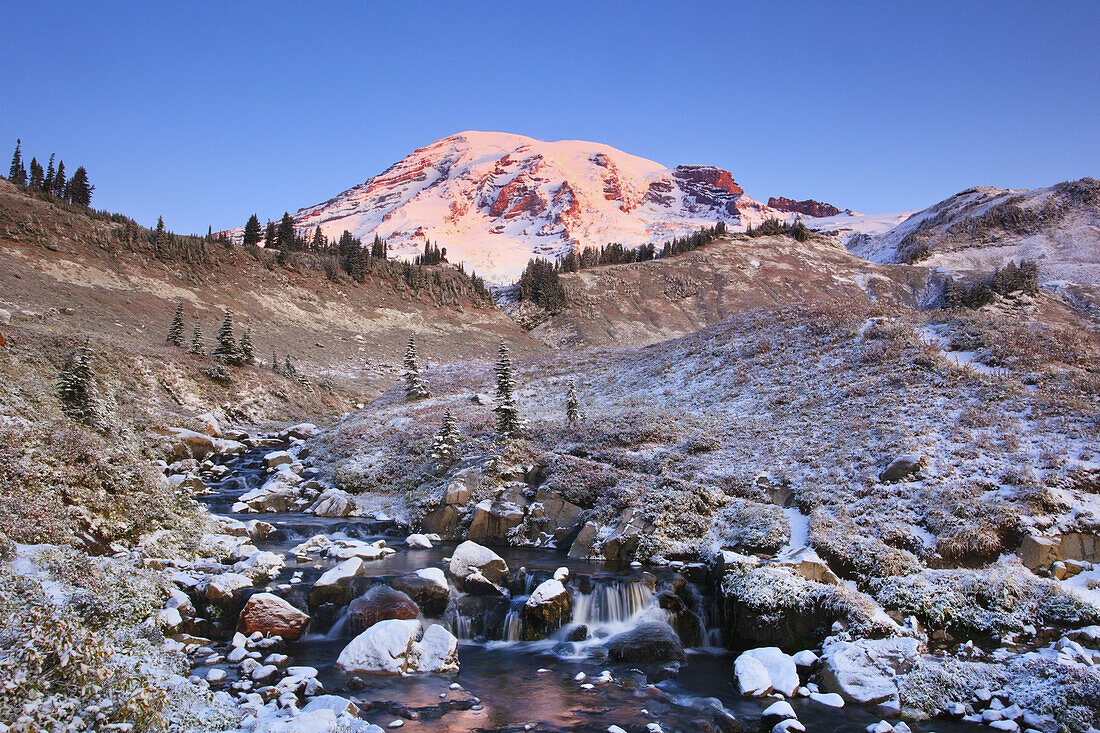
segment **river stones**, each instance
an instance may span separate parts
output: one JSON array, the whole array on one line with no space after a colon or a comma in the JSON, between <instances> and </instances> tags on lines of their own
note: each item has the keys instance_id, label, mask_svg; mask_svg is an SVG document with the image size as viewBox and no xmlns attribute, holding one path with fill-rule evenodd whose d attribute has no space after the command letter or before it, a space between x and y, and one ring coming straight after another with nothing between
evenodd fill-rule
<instances>
[{"instance_id":1,"label":"river stones","mask_svg":"<svg viewBox=\"0 0 1100 733\"><path fill-rule=\"evenodd\" d=\"M394 589L402 592L411 598L420 608L425 615L433 617L441 617L447 606L450 596L450 589L443 571L438 568L425 568L412 573L391 580L391 585Z\"/></svg>"},{"instance_id":2,"label":"river stones","mask_svg":"<svg viewBox=\"0 0 1100 733\"><path fill-rule=\"evenodd\" d=\"M412 549L432 549L432 544L429 538L423 534L415 533L408 535L405 539L405 547Z\"/></svg>"},{"instance_id":3,"label":"river stones","mask_svg":"<svg viewBox=\"0 0 1100 733\"><path fill-rule=\"evenodd\" d=\"M468 539L456 547L450 561L449 570L457 585L468 592L483 594L504 594L500 587L508 581L508 568L506 562L492 550Z\"/></svg>"},{"instance_id":4,"label":"river stones","mask_svg":"<svg viewBox=\"0 0 1100 733\"><path fill-rule=\"evenodd\" d=\"M356 507L353 498L345 491L334 488L330 488L323 491L317 499L310 507L308 511L320 517L337 518L347 517L353 513Z\"/></svg>"},{"instance_id":5,"label":"river stones","mask_svg":"<svg viewBox=\"0 0 1100 733\"><path fill-rule=\"evenodd\" d=\"M340 654L336 662L338 668L349 674L406 674L414 672L444 672L457 670L459 666L457 651L457 639L441 626L433 624L421 635L421 623L417 620L390 619L378 622L355 637Z\"/></svg>"},{"instance_id":6,"label":"river stones","mask_svg":"<svg viewBox=\"0 0 1100 733\"><path fill-rule=\"evenodd\" d=\"M834 638L826 641L824 647L824 666L820 674L821 684L826 691L839 693L847 702L861 704L885 703L899 705L899 692L895 680L898 675L909 672L920 655L920 641L905 636L881 639L860 639L852 642Z\"/></svg>"},{"instance_id":7,"label":"river stones","mask_svg":"<svg viewBox=\"0 0 1100 733\"><path fill-rule=\"evenodd\" d=\"M662 622L646 622L611 638L606 645L609 658L613 661L627 663L663 663L673 661L682 661L686 658L682 645L672 628Z\"/></svg>"},{"instance_id":8,"label":"river stones","mask_svg":"<svg viewBox=\"0 0 1100 733\"><path fill-rule=\"evenodd\" d=\"M536 640L544 638L558 629L570 619L571 605L571 597L569 592L558 579L549 579L540 584L526 601L523 610L523 620L524 638L528 640Z\"/></svg>"},{"instance_id":9,"label":"river stones","mask_svg":"<svg viewBox=\"0 0 1100 733\"><path fill-rule=\"evenodd\" d=\"M348 626L355 635L381 621L391 619L417 619L421 610L407 594L385 585L376 585L361 596L352 601L348 608Z\"/></svg>"},{"instance_id":10,"label":"river stones","mask_svg":"<svg viewBox=\"0 0 1100 733\"><path fill-rule=\"evenodd\" d=\"M293 606L284 599L273 594L264 592L252 595L245 604L238 621L238 630L247 635L257 631L267 636L277 635L289 640L298 640L310 620L310 616Z\"/></svg>"},{"instance_id":11,"label":"river stones","mask_svg":"<svg viewBox=\"0 0 1100 733\"><path fill-rule=\"evenodd\" d=\"M231 604L244 590L253 586L253 580L242 574L229 572L211 577L206 585L204 593L207 600L213 604L223 606Z\"/></svg>"},{"instance_id":12,"label":"river stones","mask_svg":"<svg viewBox=\"0 0 1100 733\"><path fill-rule=\"evenodd\" d=\"M270 470L276 468L281 465L288 465L293 463L293 458L288 451L276 451L266 454L263 458L264 466Z\"/></svg>"},{"instance_id":13,"label":"river stones","mask_svg":"<svg viewBox=\"0 0 1100 733\"><path fill-rule=\"evenodd\" d=\"M324 603L344 603L349 593L349 588L354 578L361 577L367 573L362 559L358 557L351 557L322 574L311 589L309 596L309 602L311 607L320 605Z\"/></svg>"}]
</instances>

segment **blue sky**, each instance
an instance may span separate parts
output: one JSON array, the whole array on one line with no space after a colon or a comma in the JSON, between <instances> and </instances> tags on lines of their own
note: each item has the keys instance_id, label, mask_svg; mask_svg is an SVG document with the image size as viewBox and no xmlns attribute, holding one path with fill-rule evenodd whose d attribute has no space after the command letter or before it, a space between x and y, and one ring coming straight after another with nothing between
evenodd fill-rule
<instances>
[{"instance_id":1,"label":"blue sky","mask_svg":"<svg viewBox=\"0 0 1100 733\"><path fill-rule=\"evenodd\" d=\"M1100 173L1100 2L736 3L555 2L551 3L277 3L55 3L0 0L5 24L0 66L0 148L7 157L16 137L23 137L26 157L57 152L71 169L85 164L97 189L93 203L151 224L162 213L170 229L186 232L240 225L254 211L264 218L325 200L434 140L465 129L503 130L543 139L592 139L668 165L700 162L728 168L752 197L816 198L871 213L920 208L971 185L1033 187Z\"/></svg>"}]
</instances>

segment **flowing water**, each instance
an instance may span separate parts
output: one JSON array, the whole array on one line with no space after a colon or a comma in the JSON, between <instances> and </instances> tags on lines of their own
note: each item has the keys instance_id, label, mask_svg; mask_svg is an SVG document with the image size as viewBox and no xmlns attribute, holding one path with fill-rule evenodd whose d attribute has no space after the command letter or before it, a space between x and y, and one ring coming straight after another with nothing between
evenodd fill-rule
<instances>
[{"instance_id":1,"label":"flowing water","mask_svg":"<svg viewBox=\"0 0 1100 733\"><path fill-rule=\"evenodd\" d=\"M678 573L665 567L634 568L622 563L577 561L551 549L495 548L512 570L511 599L465 596L454 590L441 622L459 638L460 671L454 675L379 676L350 681L335 672L332 664L353 635L346 622L346 608L315 610L309 633L285 649L293 664L316 666L327 691L355 699L368 719L382 725L401 717L405 730L604 731L614 723L633 733L657 721L664 731L714 730L717 709L739 718L747 730L756 729L761 711L774 700L743 699L738 693L731 668L737 651L725 649L714 602L704 584L686 583ZM268 540L255 543L260 549L283 553L318 533L332 538L385 539L398 553L366 564L369 584L430 567L444 568L455 543L445 543L432 549L405 549L401 543L405 532L393 523L367 519L328 519L300 513L233 514L230 510L237 497L266 480L261 457L271 447L224 460L230 471L223 481L210 484L213 493L198 497L212 512L246 521L260 518L278 529ZM677 673L658 666L611 665L598 652L611 636L650 621L667 623L677 631L689 653ZM570 620L550 639L522 642L521 612L527 596L559 567L569 567L568 587L573 599ZM808 730L860 731L881 717L854 705L837 710L799 698L789 700ZM292 577L306 590L321 573L339 561L315 558L303 563L288 554L286 568L268 586L278 592L290 592ZM911 726L916 730L950 731L973 727L937 719L934 726ZM582 687L583 682L598 682L602 671L609 670L615 682ZM451 682L459 682L463 691L450 690Z\"/></svg>"}]
</instances>

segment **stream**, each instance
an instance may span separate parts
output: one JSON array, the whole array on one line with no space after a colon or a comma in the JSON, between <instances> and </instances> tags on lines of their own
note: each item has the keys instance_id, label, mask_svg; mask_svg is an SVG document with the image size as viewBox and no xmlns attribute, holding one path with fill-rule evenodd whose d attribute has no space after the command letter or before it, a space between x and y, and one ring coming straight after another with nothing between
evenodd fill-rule
<instances>
[{"instance_id":1,"label":"stream","mask_svg":"<svg viewBox=\"0 0 1100 733\"><path fill-rule=\"evenodd\" d=\"M509 566L511 599L464 595L453 587L445 612L430 620L443 625L459 639L460 671L454 674L382 675L348 678L333 667L337 656L353 637L345 605L329 603L310 609L312 620L305 636L280 648L293 665L316 667L325 692L346 696L359 706L361 716L383 727L401 720L403 729L439 731L605 731L614 724L628 731L756 730L763 710L775 699L741 697L731 668L739 650L725 648L715 602L705 586L668 567L633 567L624 563L579 561L549 549L493 547ZM195 497L213 513L244 521L259 519L277 528L266 540L253 542L259 549L285 555L287 566L263 589L291 599L304 599L314 581L340 560L295 557L289 550L317 534L334 539L384 540L397 553L365 562L367 577L356 578L352 598L372 586L426 568L444 568L456 543L435 543L432 549L409 549L402 544L408 528L370 518L323 518L304 513L232 513L232 507L242 493L260 486L268 476L262 457L275 448L266 447L215 459L228 469L220 480L207 482L211 492ZM652 621L668 624L679 634L688 655L677 671L664 665L614 664L601 655L602 645L612 635ZM565 584L573 598L570 621L548 639L523 642L520 611L531 590L564 566L570 570ZM852 704L838 710L797 696L788 700L809 730L862 731L882 717ZM974 730L951 720L934 720L913 730ZM236 670L223 662L228 678L232 683ZM198 667L194 674L203 675L211 667ZM581 639L580 626L587 627L587 639Z\"/></svg>"}]
</instances>

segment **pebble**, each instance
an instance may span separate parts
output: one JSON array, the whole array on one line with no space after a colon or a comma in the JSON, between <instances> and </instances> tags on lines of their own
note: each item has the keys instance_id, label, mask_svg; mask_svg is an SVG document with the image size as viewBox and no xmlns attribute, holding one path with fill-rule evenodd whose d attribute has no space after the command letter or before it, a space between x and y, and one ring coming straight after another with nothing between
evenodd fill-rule
<instances>
[{"instance_id":1,"label":"pebble","mask_svg":"<svg viewBox=\"0 0 1100 733\"><path fill-rule=\"evenodd\" d=\"M617 725L610 725L607 729L607 733L627 733L626 730Z\"/></svg>"},{"instance_id":2,"label":"pebble","mask_svg":"<svg viewBox=\"0 0 1100 733\"><path fill-rule=\"evenodd\" d=\"M232 664L236 664L242 661L246 657L247 653L243 646L241 647L236 647L226 656L226 661Z\"/></svg>"},{"instance_id":3,"label":"pebble","mask_svg":"<svg viewBox=\"0 0 1100 733\"><path fill-rule=\"evenodd\" d=\"M404 721L400 719L397 719L390 722L387 726L389 728L399 728L404 725Z\"/></svg>"},{"instance_id":4,"label":"pebble","mask_svg":"<svg viewBox=\"0 0 1100 733\"><path fill-rule=\"evenodd\" d=\"M461 685L456 682L454 682L450 684L449 689L454 690L459 690L463 689Z\"/></svg>"},{"instance_id":5,"label":"pebble","mask_svg":"<svg viewBox=\"0 0 1100 733\"><path fill-rule=\"evenodd\" d=\"M226 679L227 675L226 670L214 668L216 669L211 669L207 672L205 677L208 682L215 683L223 681Z\"/></svg>"},{"instance_id":6,"label":"pebble","mask_svg":"<svg viewBox=\"0 0 1100 733\"><path fill-rule=\"evenodd\" d=\"M893 726L887 721L881 720L877 723L866 726L866 733L891 733L893 730Z\"/></svg>"},{"instance_id":7,"label":"pebble","mask_svg":"<svg viewBox=\"0 0 1100 733\"><path fill-rule=\"evenodd\" d=\"M649 733L663 733L663 730L659 724L655 722L652 722L647 724L646 728Z\"/></svg>"},{"instance_id":8,"label":"pebble","mask_svg":"<svg viewBox=\"0 0 1100 733\"><path fill-rule=\"evenodd\" d=\"M844 700L838 693L810 693L810 699L815 702L833 708L840 708L844 707Z\"/></svg>"},{"instance_id":9,"label":"pebble","mask_svg":"<svg viewBox=\"0 0 1100 733\"><path fill-rule=\"evenodd\" d=\"M578 674L573 677L574 681L580 682L586 679L586 674L583 672L579 672Z\"/></svg>"},{"instance_id":10,"label":"pebble","mask_svg":"<svg viewBox=\"0 0 1100 733\"><path fill-rule=\"evenodd\" d=\"M255 669L250 675L253 681L261 681L270 678L278 672L278 668L273 665L264 665Z\"/></svg>"},{"instance_id":11,"label":"pebble","mask_svg":"<svg viewBox=\"0 0 1100 733\"><path fill-rule=\"evenodd\" d=\"M580 685L581 689L588 690L594 689L595 685L591 683L584 683Z\"/></svg>"}]
</instances>

